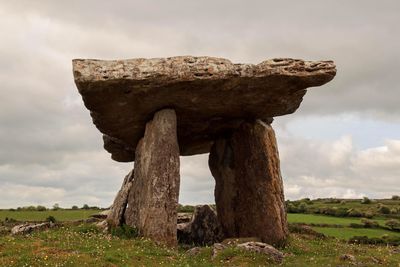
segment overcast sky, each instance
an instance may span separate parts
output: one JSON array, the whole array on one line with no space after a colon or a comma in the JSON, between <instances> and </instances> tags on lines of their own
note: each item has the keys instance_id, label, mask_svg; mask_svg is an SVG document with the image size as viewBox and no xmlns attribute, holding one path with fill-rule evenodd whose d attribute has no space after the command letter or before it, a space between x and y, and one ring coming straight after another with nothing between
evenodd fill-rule
<instances>
[{"instance_id":1,"label":"overcast sky","mask_svg":"<svg viewBox=\"0 0 400 267\"><path fill-rule=\"evenodd\" d=\"M0 0L0 208L39 204L49 206L58 203L63 207L87 204L105 207L110 205L123 180L134 164L114 162L103 148L101 135L94 126L73 81L71 59L77 58L121 59L143 57L162 57L184 55L226 57L234 62L253 63L276 57L291 57L312 60L335 60L338 72L336 78L327 85L309 90L299 110L294 114L276 118L273 124L277 133L286 198L293 199L304 197L389 197L394 194L400 194L400 66L400 1L345 0L325 1L316 0L290 1L217 1L213 0L123 1L76 0L60 1L18 1ZM214 203L213 194L214 182L207 165L208 154L181 158L181 186L180 203Z\"/></svg>"}]
</instances>

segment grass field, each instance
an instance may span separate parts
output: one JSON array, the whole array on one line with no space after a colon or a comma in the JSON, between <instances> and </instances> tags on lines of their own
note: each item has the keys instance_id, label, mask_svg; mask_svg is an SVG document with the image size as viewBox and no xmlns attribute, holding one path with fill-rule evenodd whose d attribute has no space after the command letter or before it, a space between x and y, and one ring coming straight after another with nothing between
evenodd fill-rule
<instances>
[{"instance_id":1,"label":"grass field","mask_svg":"<svg viewBox=\"0 0 400 267\"><path fill-rule=\"evenodd\" d=\"M350 223L360 223L361 218L336 217L323 215L305 214L299 214L288 214L288 219L289 223L321 224L332 224L347 226L344 228L322 227L313 227L313 229L328 236L330 236L346 240L357 235L372 237L380 237L385 234L392 236L400 236L400 232L394 232L383 229L349 228ZM16 211L0 210L0 220L4 221L6 217L21 221L43 221L49 216L55 217L57 221L69 221L87 219L90 215L101 212L98 210L64 210L30 211ZM385 221L384 219L373 219L381 225L384 225Z\"/></svg>"},{"instance_id":2,"label":"grass field","mask_svg":"<svg viewBox=\"0 0 400 267\"><path fill-rule=\"evenodd\" d=\"M101 212L98 210L63 210L31 211L16 211L0 210L0 220L5 220L5 218L12 218L19 221L36 221L45 220L49 216L53 216L59 221L69 221L83 219L87 219L90 215ZM348 225L351 223L360 223L360 218L337 217L321 215L309 214L303 214L297 213L295 214L288 214L288 221L291 223L304 223L311 224L309 223L320 224L331 224ZM380 223L378 224L384 225L385 220L380 218L374 220Z\"/></svg>"},{"instance_id":3,"label":"grass field","mask_svg":"<svg viewBox=\"0 0 400 267\"><path fill-rule=\"evenodd\" d=\"M220 254L215 259L211 259L211 247L202 248L200 254L193 256L186 255L184 249L170 250L155 246L152 242L142 239L124 239L102 234L85 226L76 227L56 228L41 232L36 232L27 236L0 236L0 266L197 266L275 266L265 255L243 252L233 248L228 249ZM355 256L358 266L376 266L378 262L380 266L399 266L400 254L394 247L361 245L353 245L334 239L315 239L305 236L292 234L287 246L283 251L285 255L284 263L278 266L348 266L356 264L341 261L340 256L344 254L351 254Z\"/></svg>"},{"instance_id":4,"label":"grass field","mask_svg":"<svg viewBox=\"0 0 400 267\"><path fill-rule=\"evenodd\" d=\"M35 211L18 211L0 210L0 220L4 221L6 217L14 219L18 221L44 221L47 217L51 216L55 217L57 221L69 221L87 219L90 215L101 212L98 210L57 210Z\"/></svg>"},{"instance_id":5,"label":"grass field","mask_svg":"<svg viewBox=\"0 0 400 267\"><path fill-rule=\"evenodd\" d=\"M361 228L343 228L321 227L311 227L316 231L322 233L328 236L334 237L347 240L355 236L368 236L369 238L376 237L382 237L383 235L396 236L400 237L400 232L395 232L383 229Z\"/></svg>"},{"instance_id":6,"label":"grass field","mask_svg":"<svg viewBox=\"0 0 400 267\"><path fill-rule=\"evenodd\" d=\"M343 217L338 217L322 215L308 214L304 214L297 213L293 214L288 214L288 221L291 223L296 223L317 224L334 224L347 226L351 223L358 223L358 225L361 221L361 218ZM371 220L373 220L377 222L381 225L385 225L385 219L381 218L375 218Z\"/></svg>"}]
</instances>

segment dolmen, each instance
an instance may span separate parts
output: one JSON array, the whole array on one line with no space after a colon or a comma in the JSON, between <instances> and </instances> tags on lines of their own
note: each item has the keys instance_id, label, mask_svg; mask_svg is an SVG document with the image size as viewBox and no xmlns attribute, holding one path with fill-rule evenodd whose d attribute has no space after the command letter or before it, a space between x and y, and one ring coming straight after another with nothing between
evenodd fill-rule
<instances>
[{"instance_id":1,"label":"dolmen","mask_svg":"<svg viewBox=\"0 0 400 267\"><path fill-rule=\"evenodd\" d=\"M274 131L271 125L274 117L293 113L297 110L308 88L323 85L334 78L337 70L333 61L309 61L285 58L270 59L257 64L236 64L226 59L211 57L178 56L167 58L113 60L73 59L73 72L76 85L91 116L95 125L103 135L104 147L116 162L134 162L134 168L126 177L108 216L108 223L113 226L125 224L136 228L140 235L171 247L177 246L177 213L180 179L180 156L209 153L209 166L215 181L215 200L218 220L224 238L243 237L257 237L263 242L273 245L283 244L288 236L287 220L284 203L284 196L278 149Z\"/></svg>"}]
</instances>

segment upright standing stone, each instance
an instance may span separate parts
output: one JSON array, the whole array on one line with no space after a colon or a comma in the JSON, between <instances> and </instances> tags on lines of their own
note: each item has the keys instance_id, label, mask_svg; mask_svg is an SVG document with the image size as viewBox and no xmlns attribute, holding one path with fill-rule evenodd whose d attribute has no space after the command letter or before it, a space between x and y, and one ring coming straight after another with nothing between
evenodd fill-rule
<instances>
[{"instance_id":1,"label":"upright standing stone","mask_svg":"<svg viewBox=\"0 0 400 267\"><path fill-rule=\"evenodd\" d=\"M128 203L128 199L129 193L131 189L133 181L134 172L133 170L128 173L124 179L123 183L120 190L114 200L113 204L107 217L107 221L108 225L113 226L119 226L123 224L124 222L124 214Z\"/></svg>"},{"instance_id":2,"label":"upright standing stone","mask_svg":"<svg viewBox=\"0 0 400 267\"><path fill-rule=\"evenodd\" d=\"M282 245L288 235L287 220L284 205L283 185L280 170L279 156L274 132L271 126L260 120L253 123L244 123L228 138L217 140L211 150L209 161L209 165L216 182L215 195L218 217L225 237L260 237L262 241L274 245Z\"/></svg>"},{"instance_id":3,"label":"upright standing stone","mask_svg":"<svg viewBox=\"0 0 400 267\"><path fill-rule=\"evenodd\" d=\"M125 214L125 220L128 225L136 227L140 235L152 239L157 242L170 246L177 246L177 232L176 228L177 220L177 210L180 178L179 173L179 148L177 140L177 123L175 111L170 109L164 109L155 114L153 120L147 123L144 136L139 142L136 149L133 184L129 194L128 205Z\"/></svg>"}]
</instances>

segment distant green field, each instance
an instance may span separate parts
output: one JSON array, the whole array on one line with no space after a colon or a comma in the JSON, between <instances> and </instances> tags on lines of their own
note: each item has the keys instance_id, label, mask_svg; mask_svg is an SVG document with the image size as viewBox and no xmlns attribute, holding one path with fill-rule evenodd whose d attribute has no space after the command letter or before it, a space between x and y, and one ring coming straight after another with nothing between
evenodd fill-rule
<instances>
[{"instance_id":1,"label":"distant green field","mask_svg":"<svg viewBox=\"0 0 400 267\"><path fill-rule=\"evenodd\" d=\"M390 231L383 229L361 228L341 228L321 227L313 227L314 230L321 233L325 234L325 235L347 240L354 236L368 236L369 238L378 237L382 237L383 235L396 236L400 237L400 232L396 232Z\"/></svg>"},{"instance_id":2,"label":"distant green field","mask_svg":"<svg viewBox=\"0 0 400 267\"><path fill-rule=\"evenodd\" d=\"M69 221L87 219L89 216L101 212L98 210L64 210L30 211L16 211L0 210L0 220L4 221L6 217L21 221L41 221L46 220L47 217L51 216L55 217L57 221ZM342 228L326 227L312 227L317 231L326 235L346 240L354 236L380 237L385 234L396 236L400 236L400 232L394 232L383 229L353 228L346 227ZM288 219L289 223L321 224L332 224L348 226L352 223L356 223L360 224L360 218L338 217L310 214L297 214L288 213ZM385 221L384 219L373 219L381 225L384 225Z\"/></svg>"},{"instance_id":3,"label":"distant green field","mask_svg":"<svg viewBox=\"0 0 400 267\"><path fill-rule=\"evenodd\" d=\"M37 221L44 220L48 217L51 216L55 217L57 221L70 221L72 220L87 219L90 215L101 212L98 210L63 210L31 211L16 211L0 210L0 220L5 220L6 217L14 219L20 221ZM337 217L323 215L307 214L300 214L298 213L294 214L290 213L288 216L288 220L290 223L323 224L332 224L345 225L347 226L351 223L360 223L361 218ZM385 221L384 219L372 219L380 224L384 225Z\"/></svg>"},{"instance_id":4,"label":"distant green field","mask_svg":"<svg viewBox=\"0 0 400 267\"><path fill-rule=\"evenodd\" d=\"M31 211L16 211L0 210L0 220L4 221L6 217L7 218L11 218L20 221L41 221L46 220L47 217L51 216L55 217L57 221L69 221L87 219L90 215L101 212L98 210L63 210Z\"/></svg>"},{"instance_id":5,"label":"distant green field","mask_svg":"<svg viewBox=\"0 0 400 267\"><path fill-rule=\"evenodd\" d=\"M348 226L351 223L358 223L358 225L361 221L361 218L343 217L336 217L323 215L307 214L302 214L298 213L294 214L289 212L288 217L288 221L291 223L301 223L312 224L310 223L317 224L331 224L344 225ZM384 225L385 224L385 220L380 218L376 219L372 219L372 220L377 221L380 225Z\"/></svg>"}]
</instances>

